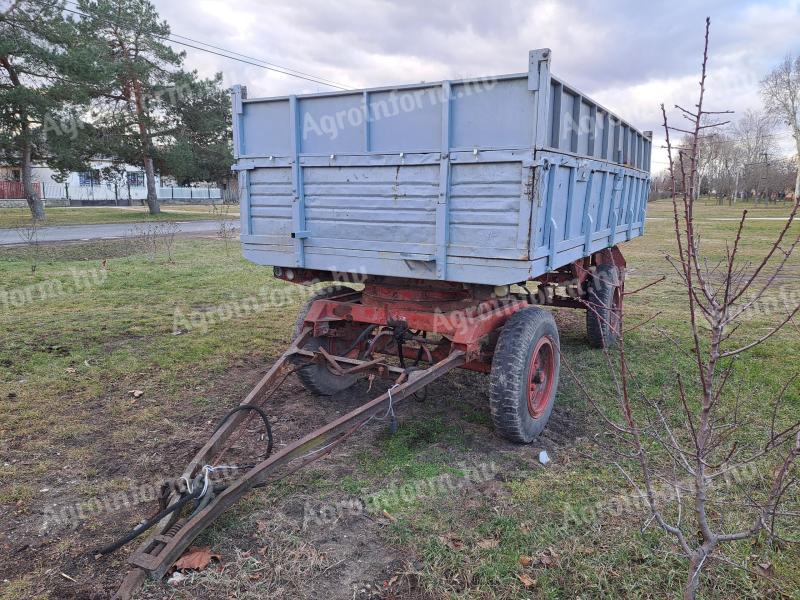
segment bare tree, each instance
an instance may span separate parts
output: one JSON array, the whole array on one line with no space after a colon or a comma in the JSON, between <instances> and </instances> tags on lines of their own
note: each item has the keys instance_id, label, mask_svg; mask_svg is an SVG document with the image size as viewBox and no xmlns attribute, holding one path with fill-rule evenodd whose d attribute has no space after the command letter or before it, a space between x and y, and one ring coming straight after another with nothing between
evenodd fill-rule
<instances>
[{"instance_id":1,"label":"bare tree","mask_svg":"<svg viewBox=\"0 0 800 600\"><path fill-rule=\"evenodd\" d=\"M768 168L769 156L776 156L778 153L774 135L776 122L774 118L767 114L761 112L747 109L732 130L736 138L736 153L740 171L739 188L747 191L747 195L754 193L758 196L765 194L769 188L774 187L772 182L768 180L770 174Z\"/></svg>"},{"instance_id":2,"label":"bare tree","mask_svg":"<svg viewBox=\"0 0 800 600\"><path fill-rule=\"evenodd\" d=\"M776 336L800 312L800 304L787 307L768 331L740 339L739 324L772 287L800 242L800 235L790 231L800 205L795 199L794 209L763 257L753 263L740 259L745 240L747 211L743 212L735 237L727 244L723 258L715 262L701 250L701 236L694 216L700 139L713 125L703 125L710 116L722 114L703 109L710 22L707 18L699 97L692 110L675 107L690 124L687 128L672 127L662 104L662 111L668 152L674 227L677 255L666 258L674 268L685 294L690 340L689 349L667 332L664 338L693 361L690 374L676 370L673 391L655 399L638 385L627 356L623 330L616 351L606 353L616 389L620 417L615 417L594 398L595 393L575 376L567 361L561 360L592 407L599 412L615 441L614 448L625 459L615 463L646 503L652 520L673 537L679 550L689 563L682 597L694 600L700 587L702 571L713 561L733 562L723 555L723 546L765 533L772 542L786 537L782 528L783 507L798 479L793 471L800 452L800 422L783 423L777 416L788 389L797 382L799 376L789 377L778 396L764 399L773 418L752 422L740 407L742 399L732 383L736 379L735 366L747 352ZM676 131L689 136L676 155L669 136Z\"/></svg>"},{"instance_id":3,"label":"bare tree","mask_svg":"<svg viewBox=\"0 0 800 600\"><path fill-rule=\"evenodd\" d=\"M38 219L32 217L29 221L24 221L15 227L17 234L22 242L26 247L31 267L31 272L34 274L38 266L40 246L39 241L39 223Z\"/></svg>"},{"instance_id":4,"label":"bare tree","mask_svg":"<svg viewBox=\"0 0 800 600\"><path fill-rule=\"evenodd\" d=\"M761 91L764 104L768 112L785 123L790 129L796 145L797 157L797 169L794 192L795 200L800 196L800 56L796 57L788 55L783 62L764 78L761 83Z\"/></svg>"}]
</instances>

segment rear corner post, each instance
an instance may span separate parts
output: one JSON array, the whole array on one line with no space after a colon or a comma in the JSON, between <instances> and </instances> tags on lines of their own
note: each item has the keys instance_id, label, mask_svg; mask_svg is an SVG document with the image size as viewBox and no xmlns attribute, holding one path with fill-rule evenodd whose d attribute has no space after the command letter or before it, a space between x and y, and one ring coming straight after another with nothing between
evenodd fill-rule
<instances>
[{"instance_id":1,"label":"rear corner post","mask_svg":"<svg viewBox=\"0 0 800 600\"><path fill-rule=\"evenodd\" d=\"M240 205L241 235L246 236L252 234L250 202L250 187L249 170L240 160L246 155L245 142L245 135L243 123L244 113L244 101L247 97L247 87L236 84L231 89L232 110L233 122L232 126L233 140L233 153L236 164L231 168L238 173L239 201Z\"/></svg>"},{"instance_id":2,"label":"rear corner post","mask_svg":"<svg viewBox=\"0 0 800 600\"><path fill-rule=\"evenodd\" d=\"M536 121L534 131L534 146L541 149L547 145L547 134L549 129L547 125L550 83L550 69L551 51L548 47L529 51L528 80L528 90L536 93Z\"/></svg>"}]
</instances>

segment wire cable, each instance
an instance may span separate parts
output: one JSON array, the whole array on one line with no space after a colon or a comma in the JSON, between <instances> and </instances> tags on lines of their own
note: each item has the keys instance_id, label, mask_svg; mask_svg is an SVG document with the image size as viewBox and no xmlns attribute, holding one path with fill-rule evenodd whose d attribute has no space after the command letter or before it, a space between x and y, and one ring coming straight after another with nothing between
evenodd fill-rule
<instances>
[{"instance_id":1,"label":"wire cable","mask_svg":"<svg viewBox=\"0 0 800 600\"><path fill-rule=\"evenodd\" d=\"M154 35L156 38L211 54L293 77L339 89L346 92L349 88L339 83L270 62L206 43L187 36L172 33L168 36ZM110 20L105 17L100 20L112 25L129 29L130 24ZM79 10L63 7L64 11L87 18L91 18L91 16ZM205 48L172 38L178 37L209 47ZM65 0L74 6L80 6L72 0ZM223 52L217 52L208 48L214 48ZM245 58L239 58L230 55L237 55Z\"/></svg>"}]
</instances>

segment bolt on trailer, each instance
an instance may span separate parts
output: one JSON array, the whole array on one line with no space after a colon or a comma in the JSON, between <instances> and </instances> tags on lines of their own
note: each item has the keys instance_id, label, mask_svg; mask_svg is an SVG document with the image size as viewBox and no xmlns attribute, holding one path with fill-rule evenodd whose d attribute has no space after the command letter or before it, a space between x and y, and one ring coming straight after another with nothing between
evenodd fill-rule
<instances>
[{"instance_id":1,"label":"bolt on trailer","mask_svg":"<svg viewBox=\"0 0 800 600\"><path fill-rule=\"evenodd\" d=\"M494 77L272 98L248 98L244 86L232 88L234 153L241 197L241 239L245 258L273 268L275 277L298 284L334 282L302 307L294 331L294 342L241 404L229 413L178 479L165 483L162 515L147 525L159 527L129 560L136 568L125 582L133 586L147 573L161 577L203 528L249 490L321 457L377 415L394 417L393 406L457 366L490 374L490 410L497 432L514 442L530 443L545 427L557 395L560 360L559 336L553 316L540 304L585 309L588 342L595 347L613 346L619 334L625 261L618 245L643 234L650 181L651 132L642 132L550 73L550 49L530 51L527 72ZM266 401L291 372L314 394L329 396L345 391L362 378L392 378L389 391L274 453ZM216 478L220 460L249 417L259 417L270 441L266 457L242 469L231 483ZM183 502L197 506L189 517L178 517Z\"/></svg>"}]
</instances>

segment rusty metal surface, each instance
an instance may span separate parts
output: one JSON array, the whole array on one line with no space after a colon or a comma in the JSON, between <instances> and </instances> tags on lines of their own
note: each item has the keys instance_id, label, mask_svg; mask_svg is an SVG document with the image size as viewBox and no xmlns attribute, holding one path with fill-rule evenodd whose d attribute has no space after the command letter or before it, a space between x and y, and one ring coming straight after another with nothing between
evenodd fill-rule
<instances>
[{"instance_id":1,"label":"rusty metal surface","mask_svg":"<svg viewBox=\"0 0 800 600\"><path fill-rule=\"evenodd\" d=\"M245 474L223 490L202 508L183 522L167 518L157 525L153 533L128 559L134 569L126 576L115 598L126 600L144 582L146 573L157 580L163 576L197 536L228 508L254 488L284 477L329 453L374 417L395 403L418 391L442 375L465 364L466 358L463 352L456 350L427 369L410 372L384 363L379 359L364 361L317 352L312 352L299 348L309 336L311 330L307 327L256 386L242 404L261 405L293 369L292 363L300 357L309 361L320 360L335 364L341 372L379 372L397 375L396 382L392 389L345 415L310 433L254 466ZM223 451L225 443L247 419L243 410L231 416L212 436L184 470L183 477L190 478ZM169 503L181 498L179 485L175 485Z\"/></svg>"}]
</instances>

